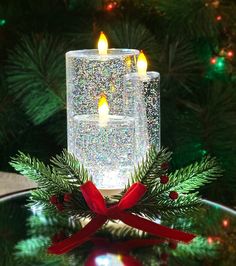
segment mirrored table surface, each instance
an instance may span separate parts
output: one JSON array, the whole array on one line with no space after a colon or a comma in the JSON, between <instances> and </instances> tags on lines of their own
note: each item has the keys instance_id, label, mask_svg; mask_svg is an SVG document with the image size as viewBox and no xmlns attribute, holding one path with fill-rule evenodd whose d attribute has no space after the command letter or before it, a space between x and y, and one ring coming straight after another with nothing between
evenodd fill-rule
<instances>
[{"instance_id":1,"label":"mirrored table surface","mask_svg":"<svg viewBox=\"0 0 236 266\"><path fill-rule=\"evenodd\" d=\"M236 212L219 204L205 200L203 200L201 209L196 214L185 217L176 217L171 221L157 221L171 227L195 233L198 236L189 244L177 243L170 240L161 239L129 229L120 227L115 229L110 226L104 228L82 245L67 254L58 256L47 254L47 248L51 243L62 240L80 229L82 225L80 221L72 221L58 217L52 217L44 214L40 208L33 208L25 207L31 192L27 191L13 194L0 198L0 266L42 266L47 265L54 266L73 266L77 265L94 266L109 266L158 265L163 266L168 265L179 266L204 265L208 266L215 265L231 266L236 265Z\"/></svg>"}]
</instances>

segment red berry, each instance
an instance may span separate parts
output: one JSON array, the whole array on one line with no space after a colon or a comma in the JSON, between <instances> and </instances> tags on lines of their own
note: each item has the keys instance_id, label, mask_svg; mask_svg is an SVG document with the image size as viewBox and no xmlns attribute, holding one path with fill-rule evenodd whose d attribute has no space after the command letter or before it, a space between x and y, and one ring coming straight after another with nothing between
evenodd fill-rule
<instances>
[{"instance_id":1,"label":"red berry","mask_svg":"<svg viewBox=\"0 0 236 266\"><path fill-rule=\"evenodd\" d=\"M65 193L64 196L64 200L65 202L69 202L72 198L72 194L70 193Z\"/></svg>"},{"instance_id":2,"label":"red berry","mask_svg":"<svg viewBox=\"0 0 236 266\"><path fill-rule=\"evenodd\" d=\"M58 203L58 197L55 195L54 195L50 197L50 202L55 205L56 204Z\"/></svg>"},{"instance_id":3,"label":"red berry","mask_svg":"<svg viewBox=\"0 0 236 266\"><path fill-rule=\"evenodd\" d=\"M64 205L61 203L57 203L56 206L58 210L59 211L63 211L64 209Z\"/></svg>"},{"instance_id":4,"label":"red berry","mask_svg":"<svg viewBox=\"0 0 236 266\"><path fill-rule=\"evenodd\" d=\"M179 196L177 192L175 191L171 191L169 195L169 196L172 200L176 200L178 197Z\"/></svg>"},{"instance_id":5,"label":"red berry","mask_svg":"<svg viewBox=\"0 0 236 266\"><path fill-rule=\"evenodd\" d=\"M169 167L169 163L167 162L165 162L161 164L161 169L163 170L167 170Z\"/></svg>"},{"instance_id":6,"label":"red berry","mask_svg":"<svg viewBox=\"0 0 236 266\"><path fill-rule=\"evenodd\" d=\"M169 180L169 177L166 175L164 175L160 177L160 180L161 184L167 184Z\"/></svg>"}]
</instances>

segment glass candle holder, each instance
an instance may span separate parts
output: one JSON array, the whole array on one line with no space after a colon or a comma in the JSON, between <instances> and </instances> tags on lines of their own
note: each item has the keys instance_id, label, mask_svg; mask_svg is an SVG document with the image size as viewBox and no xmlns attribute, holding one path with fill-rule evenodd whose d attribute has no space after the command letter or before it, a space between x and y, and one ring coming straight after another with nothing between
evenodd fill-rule
<instances>
[{"instance_id":1,"label":"glass candle holder","mask_svg":"<svg viewBox=\"0 0 236 266\"><path fill-rule=\"evenodd\" d=\"M136 143L137 132L134 114L125 113L125 106L124 75L136 71L136 62L139 51L128 49L108 49L107 55L99 55L98 50L87 50L73 51L66 53L67 89L67 121L68 143L68 151L74 154L81 163L88 169L93 181L99 189L120 189L125 187L137 161L139 152Z\"/></svg>"},{"instance_id":2,"label":"glass candle holder","mask_svg":"<svg viewBox=\"0 0 236 266\"><path fill-rule=\"evenodd\" d=\"M140 151L140 157L145 153L150 145L155 145L159 151L160 147L160 87L160 74L157 72L147 72L144 76L137 73L131 73L124 76L126 107L126 113L132 116L132 112L135 112L135 118L137 125L138 130L136 131L139 136L136 138L142 141L141 142L143 149L138 151ZM145 112L145 115L142 113Z\"/></svg>"}]
</instances>

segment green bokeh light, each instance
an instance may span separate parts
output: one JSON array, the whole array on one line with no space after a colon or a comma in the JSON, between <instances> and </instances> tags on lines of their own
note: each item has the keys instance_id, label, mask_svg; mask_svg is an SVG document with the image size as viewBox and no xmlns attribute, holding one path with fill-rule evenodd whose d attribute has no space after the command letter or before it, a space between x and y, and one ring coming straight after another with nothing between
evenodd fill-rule
<instances>
[{"instance_id":1,"label":"green bokeh light","mask_svg":"<svg viewBox=\"0 0 236 266\"><path fill-rule=\"evenodd\" d=\"M6 24L6 20L4 19L0 19L0 26L4 26Z\"/></svg>"},{"instance_id":2,"label":"green bokeh light","mask_svg":"<svg viewBox=\"0 0 236 266\"><path fill-rule=\"evenodd\" d=\"M221 68L223 68L225 64L224 59L223 57L219 57L217 60L216 65L216 67Z\"/></svg>"}]
</instances>

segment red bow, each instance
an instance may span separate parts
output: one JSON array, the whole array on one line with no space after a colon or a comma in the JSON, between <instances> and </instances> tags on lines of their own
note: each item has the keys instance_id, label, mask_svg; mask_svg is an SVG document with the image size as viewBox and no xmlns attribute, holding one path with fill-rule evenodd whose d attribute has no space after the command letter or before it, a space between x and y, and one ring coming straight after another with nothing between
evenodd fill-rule
<instances>
[{"instance_id":1,"label":"red bow","mask_svg":"<svg viewBox=\"0 0 236 266\"><path fill-rule=\"evenodd\" d=\"M52 254L62 254L67 252L73 249L88 240L90 236L103 226L108 220L114 220L119 219L124 223L132 227L137 229L159 237L168 238L173 240L182 241L186 243L190 242L195 236L195 235L169 228L146 219L128 212L126 210L131 208L143 197L147 190L146 186L138 182L132 185L127 191L122 198L119 203L107 208L105 200L102 195L96 187L91 181L89 181L82 185L81 185L80 189L86 202L88 206L96 215L89 223L85 226L81 230L70 237L62 241L55 244L48 248L48 252Z\"/></svg>"}]
</instances>

